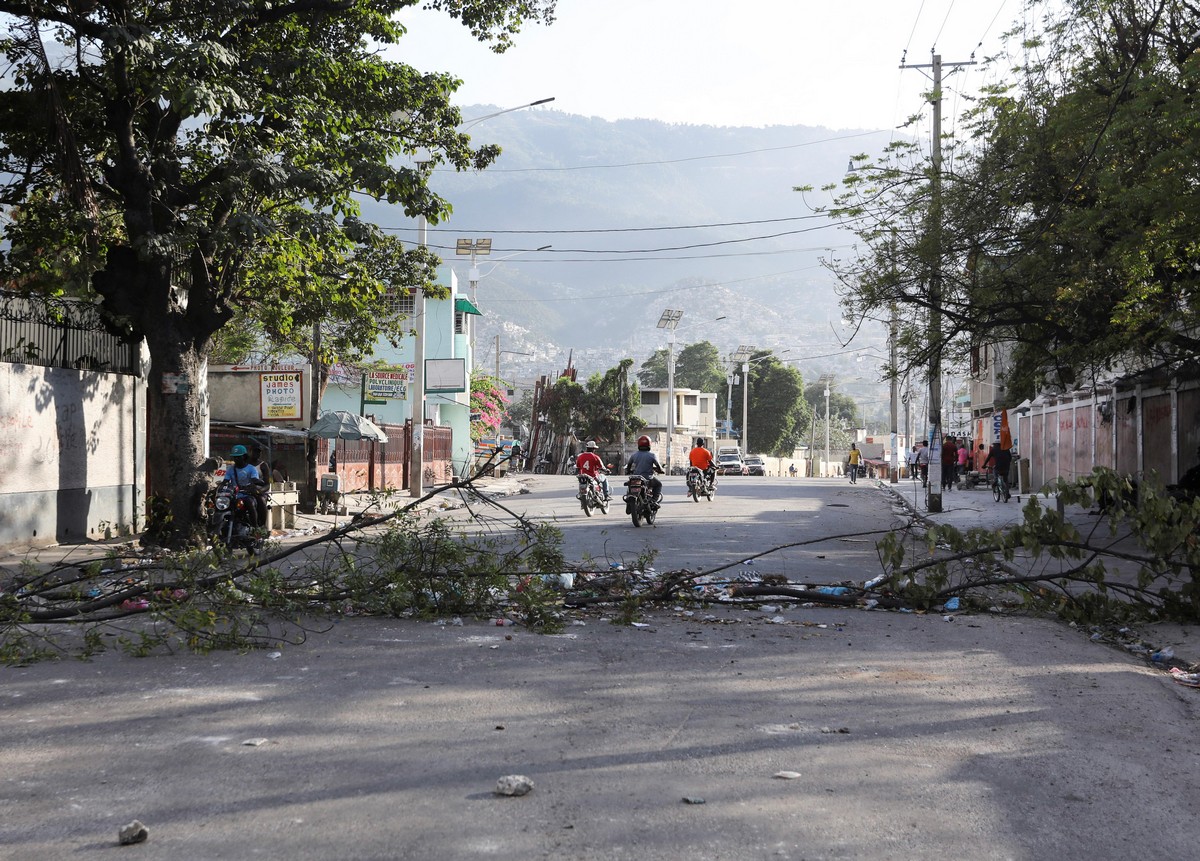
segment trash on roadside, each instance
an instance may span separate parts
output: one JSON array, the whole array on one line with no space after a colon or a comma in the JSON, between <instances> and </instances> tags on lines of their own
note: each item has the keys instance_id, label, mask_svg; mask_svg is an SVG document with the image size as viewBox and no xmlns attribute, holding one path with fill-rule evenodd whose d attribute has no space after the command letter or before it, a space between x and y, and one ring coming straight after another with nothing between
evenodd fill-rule
<instances>
[{"instance_id":1,"label":"trash on roadside","mask_svg":"<svg viewBox=\"0 0 1200 861\"><path fill-rule=\"evenodd\" d=\"M952 597L944 603L943 608L946 611L957 611L960 607L960 599L957 597Z\"/></svg>"},{"instance_id":2,"label":"trash on roadside","mask_svg":"<svg viewBox=\"0 0 1200 861\"><path fill-rule=\"evenodd\" d=\"M691 805L698 805L705 804L705 799L701 797L691 796L684 796L682 799L683 803Z\"/></svg>"},{"instance_id":3,"label":"trash on roadside","mask_svg":"<svg viewBox=\"0 0 1200 861\"><path fill-rule=\"evenodd\" d=\"M821 586L814 590L812 590L820 594L837 595L845 595L849 593L848 587L842 586Z\"/></svg>"},{"instance_id":4,"label":"trash on roadside","mask_svg":"<svg viewBox=\"0 0 1200 861\"><path fill-rule=\"evenodd\" d=\"M261 746L269 742L267 738L251 738L242 742L242 746L255 746L253 747Z\"/></svg>"},{"instance_id":5,"label":"trash on roadside","mask_svg":"<svg viewBox=\"0 0 1200 861\"><path fill-rule=\"evenodd\" d=\"M1151 660L1156 663L1165 663L1174 658L1174 651L1172 647L1167 647L1154 652L1151 656Z\"/></svg>"},{"instance_id":6,"label":"trash on roadside","mask_svg":"<svg viewBox=\"0 0 1200 861\"><path fill-rule=\"evenodd\" d=\"M1191 687L1200 688L1200 673L1188 673L1181 669L1172 667L1169 671L1174 681L1178 684Z\"/></svg>"},{"instance_id":7,"label":"trash on roadside","mask_svg":"<svg viewBox=\"0 0 1200 861\"><path fill-rule=\"evenodd\" d=\"M498 779L494 792L498 795L514 797L525 795L534 789L534 782L525 775L507 775Z\"/></svg>"},{"instance_id":8,"label":"trash on roadside","mask_svg":"<svg viewBox=\"0 0 1200 861\"><path fill-rule=\"evenodd\" d=\"M788 771L784 770L775 773L772 777L777 779L792 780L802 777L801 773L793 771Z\"/></svg>"}]
</instances>

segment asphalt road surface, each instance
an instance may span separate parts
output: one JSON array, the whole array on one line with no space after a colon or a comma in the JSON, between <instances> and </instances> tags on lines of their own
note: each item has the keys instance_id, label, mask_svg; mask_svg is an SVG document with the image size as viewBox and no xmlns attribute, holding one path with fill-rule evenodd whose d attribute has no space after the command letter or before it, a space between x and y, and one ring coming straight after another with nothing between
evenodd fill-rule
<instances>
[{"instance_id":1,"label":"asphalt road surface","mask_svg":"<svg viewBox=\"0 0 1200 861\"><path fill-rule=\"evenodd\" d=\"M752 570L760 574L780 574L794 581L821 583L868 579L880 570L873 544L880 534L907 521L904 513L870 483L741 476L719 477L716 498L697 502L686 496L683 476L664 477L664 501L654 526L634 527L620 499L623 477L609 476L613 500L608 514L585 515L576 499L577 479L571 476L523 476L530 493L501 500L510 509L536 519L549 520L562 530L565 555L570 560L595 559L602 568L618 562L629 567L646 551L655 552L654 567L660 571L687 569L698 572L736 563L771 549L801 542L814 542L804 546L790 547L754 560Z\"/></svg>"},{"instance_id":2,"label":"asphalt road surface","mask_svg":"<svg viewBox=\"0 0 1200 861\"><path fill-rule=\"evenodd\" d=\"M727 608L683 605L650 611L636 628L611 624L602 610L573 614L565 634L546 636L469 619L461 623L352 618L277 651L135 658L110 653L93 660L0 669L0 859L337 859L643 861L774 859L1188 859L1197 853L1200 691L1180 687L1135 658L1088 641L1087 634L1052 621L995 615L942 615L802 607ZM886 495L866 484L733 478L711 505L670 498L657 529L637 529L617 511L599 520L572 510L572 480L539 476L530 495L508 499L516 508L555 513L571 547L599 547L616 560L650 540L664 548L658 567L703 564L810 536L864 533L895 520ZM873 558L867 547L837 539L824 548L787 550L773 565L801 579L836 578ZM533 779L533 792L516 798L493 794L498 778L516 773ZM136 817L150 830L145 844L117 846L118 830Z\"/></svg>"}]
</instances>

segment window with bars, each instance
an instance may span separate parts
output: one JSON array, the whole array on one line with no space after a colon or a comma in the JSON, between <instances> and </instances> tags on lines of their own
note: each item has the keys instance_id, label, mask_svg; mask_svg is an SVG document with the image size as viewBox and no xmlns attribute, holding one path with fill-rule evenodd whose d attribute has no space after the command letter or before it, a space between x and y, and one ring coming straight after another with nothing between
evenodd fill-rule
<instances>
[{"instance_id":1,"label":"window with bars","mask_svg":"<svg viewBox=\"0 0 1200 861\"><path fill-rule=\"evenodd\" d=\"M413 288L400 288L388 292L385 299L386 309L397 316L412 317L415 312L415 302Z\"/></svg>"}]
</instances>

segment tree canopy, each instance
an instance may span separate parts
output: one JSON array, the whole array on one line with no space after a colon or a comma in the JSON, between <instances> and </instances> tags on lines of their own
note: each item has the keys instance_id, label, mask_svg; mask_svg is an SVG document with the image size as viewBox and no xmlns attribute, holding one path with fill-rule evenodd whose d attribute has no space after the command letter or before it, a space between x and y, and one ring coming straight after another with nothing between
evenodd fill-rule
<instances>
[{"instance_id":1,"label":"tree canopy","mask_svg":"<svg viewBox=\"0 0 1200 861\"><path fill-rule=\"evenodd\" d=\"M622 388L625 387L625 434L633 434L645 427L645 423L636 413L636 405L641 401L637 383L628 381L628 371L634 360L626 359L603 374L595 373L583 385L565 377L560 378L546 392L538 409L546 414L552 433L559 435L573 434L579 440L591 439L609 443L618 440L621 430Z\"/></svg>"},{"instance_id":2,"label":"tree canopy","mask_svg":"<svg viewBox=\"0 0 1200 861\"><path fill-rule=\"evenodd\" d=\"M717 347L706 340L682 346L675 356L674 384L678 388L689 388L704 392L721 392L726 386L726 373ZM668 384L667 361L667 349L656 350L643 364L637 374L639 381L648 388L666 388Z\"/></svg>"},{"instance_id":3,"label":"tree canopy","mask_svg":"<svg viewBox=\"0 0 1200 861\"><path fill-rule=\"evenodd\" d=\"M369 349L379 334L399 335L398 321L382 305L389 291L404 287L432 291L436 258L423 248L409 248L358 217L361 196L382 200L436 223L451 207L425 184L430 166L442 164L461 170L485 168L499 153L495 146L474 147L451 100L460 82L449 74L424 72L388 59L382 48L397 44L406 33L393 16L419 0L221 0L126 3L0 1L10 85L0 91L0 204L8 210L2 276L26 288L93 296L115 329L146 340L150 351L150 438L175 441L148 451L151 494L169 500L170 530L182 531L194 524L204 478L198 473L203 449L199 376L214 334L241 310L282 341L326 326L326 360ZM552 20L554 0L420 0L460 20L501 51L525 22Z\"/></svg>"},{"instance_id":4,"label":"tree canopy","mask_svg":"<svg viewBox=\"0 0 1200 861\"><path fill-rule=\"evenodd\" d=\"M1042 33L1014 32L1013 52L992 59L1014 71L989 89L961 117L959 138L946 141L945 167L940 173L912 146L898 142L876 159L857 157L833 212L859 235L854 258L829 262L842 281L847 308L861 318L863 308L899 308L900 371L928 365L934 353L965 366L980 345L1007 341L1016 347L1004 373L1008 400L1016 402L1043 389L1072 389L1104 376L1139 371L1171 372L1195 360L1200 342L1200 207L1196 198L1200 184L1200 12L1186 0L1070 0L1049 13ZM930 278L941 277L941 337L932 337L928 326Z\"/></svg>"},{"instance_id":5,"label":"tree canopy","mask_svg":"<svg viewBox=\"0 0 1200 861\"><path fill-rule=\"evenodd\" d=\"M804 433L809 426L811 411L804 399L804 383L799 371L783 363L770 351L758 351L749 358L749 385L747 405L749 451L779 456L789 456L804 440ZM732 390L733 421L735 428L741 425L741 406L747 397L745 389L746 382L738 370L738 380Z\"/></svg>"}]
</instances>

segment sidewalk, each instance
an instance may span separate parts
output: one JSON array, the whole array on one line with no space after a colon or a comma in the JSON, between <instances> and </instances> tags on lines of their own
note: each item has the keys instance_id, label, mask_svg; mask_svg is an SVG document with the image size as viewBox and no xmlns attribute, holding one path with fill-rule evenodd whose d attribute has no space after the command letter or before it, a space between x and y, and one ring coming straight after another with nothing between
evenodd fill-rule
<instances>
[{"instance_id":1,"label":"sidewalk","mask_svg":"<svg viewBox=\"0 0 1200 861\"><path fill-rule=\"evenodd\" d=\"M272 532L272 540L287 543L304 540L346 525L357 515L377 516L391 513L411 503L414 499L405 491L399 491L389 496L365 492L348 493L344 495L338 513L295 513L295 527ZM23 543L0 546L0 569L16 570L24 560L45 565L53 565L68 559L79 560L100 558L110 549L138 542L137 536L120 536L115 538L73 543ZM483 479L474 482L479 491L488 496L501 497L520 494L524 488L519 476ZM457 492L449 491L421 502L417 509L422 512L460 508L464 504ZM425 488L426 494L434 488Z\"/></svg>"},{"instance_id":2,"label":"sidewalk","mask_svg":"<svg viewBox=\"0 0 1200 861\"><path fill-rule=\"evenodd\" d=\"M902 479L894 485L884 479L876 481L882 489L896 497L919 519L928 523L949 525L961 530L976 528L1000 530L1023 520L1023 508L1033 499L1040 505L1051 507L1058 505L1056 496L1033 493L1013 493L1010 502L996 502L988 488L981 486L976 489L942 492L942 512L931 513L926 509L925 490L921 484L910 479ZM1114 645L1135 654L1145 654L1147 660L1153 651L1169 648L1174 651L1175 663L1184 665L1194 670L1200 659L1200 625L1185 625L1173 623L1154 623L1126 633L1123 642L1112 641ZM1070 507L1063 510L1066 519L1084 535L1095 528L1101 518L1077 507ZM1136 579L1137 566L1130 562L1113 559L1104 561L1110 578Z\"/></svg>"}]
</instances>

